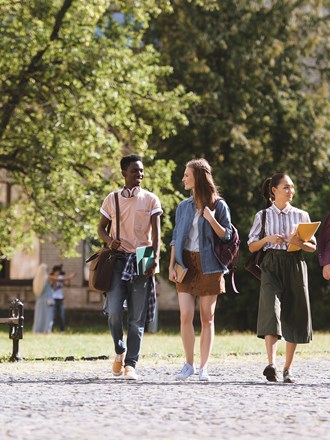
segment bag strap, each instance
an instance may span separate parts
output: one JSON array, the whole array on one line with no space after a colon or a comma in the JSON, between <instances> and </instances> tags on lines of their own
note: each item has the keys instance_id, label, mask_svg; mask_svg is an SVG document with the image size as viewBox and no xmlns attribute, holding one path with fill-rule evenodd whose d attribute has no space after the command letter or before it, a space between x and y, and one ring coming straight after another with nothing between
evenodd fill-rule
<instances>
[{"instance_id":1,"label":"bag strap","mask_svg":"<svg viewBox=\"0 0 330 440\"><path fill-rule=\"evenodd\" d=\"M231 277L231 281L233 290L237 295L239 292L236 286L235 279L235 271L237 266L238 258L238 252L233 261L232 264ZM215 210L220 200L225 200L221 197L218 197L215 201L213 207L214 211ZM237 230L236 229L232 223L231 222L232 230L232 237L234 234L238 234Z\"/></svg>"},{"instance_id":2,"label":"bag strap","mask_svg":"<svg viewBox=\"0 0 330 440\"><path fill-rule=\"evenodd\" d=\"M116 214L116 239L119 240L120 234L120 211L119 206L118 191L113 195L115 196Z\"/></svg>"},{"instance_id":3,"label":"bag strap","mask_svg":"<svg viewBox=\"0 0 330 440\"><path fill-rule=\"evenodd\" d=\"M119 205L118 192L115 192L114 194L115 200L116 218L116 239L119 239L120 235L120 212ZM106 231L109 236L110 234L111 226L112 222L110 219L106 227ZM104 247L107 247L107 245L104 241Z\"/></svg>"},{"instance_id":4,"label":"bag strap","mask_svg":"<svg viewBox=\"0 0 330 440\"><path fill-rule=\"evenodd\" d=\"M263 237L264 239L265 234L265 230L266 216L266 210L265 208L262 212L262 225L259 237L259 239L260 241Z\"/></svg>"}]
</instances>

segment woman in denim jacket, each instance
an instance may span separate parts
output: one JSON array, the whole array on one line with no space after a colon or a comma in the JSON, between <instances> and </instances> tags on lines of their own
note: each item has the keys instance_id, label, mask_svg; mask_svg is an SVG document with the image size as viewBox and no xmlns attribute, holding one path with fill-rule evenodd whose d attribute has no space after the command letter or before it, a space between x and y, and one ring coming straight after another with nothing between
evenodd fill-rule
<instances>
[{"instance_id":1,"label":"woman in denim jacket","mask_svg":"<svg viewBox=\"0 0 330 440\"><path fill-rule=\"evenodd\" d=\"M194 350L195 334L193 324L196 296L200 296L200 316L201 324L199 380L209 381L210 377L207 371L207 366L214 339L214 314L218 295L225 292L225 285L223 275L227 272L227 268L217 259L214 250L214 233L224 241L229 240L232 234L230 212L226 202L222 199L215 203L220 198L213 180L210 164L204 159L197 159L188 162L182 179L185 189L192 191L192 196L179 204L176 211L175 225L171 245L171 256L169 268L169 280L176 282L180 311L181 333L186 360L182 371L175 377L179 380L184 380L195 373L194 358ZM182 280L179 276L181 272L186 272Z\"/></svg>"}]
</instances>

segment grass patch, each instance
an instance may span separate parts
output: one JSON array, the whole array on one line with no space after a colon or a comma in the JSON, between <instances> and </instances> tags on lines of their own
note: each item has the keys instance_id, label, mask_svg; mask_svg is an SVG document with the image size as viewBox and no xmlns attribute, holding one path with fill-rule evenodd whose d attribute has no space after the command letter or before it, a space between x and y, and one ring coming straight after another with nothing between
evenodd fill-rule
<instances>
[{"instance_id":1,"label":"grass patch","mask_svg":"<svg viewBox=\"0 0 330 440\"><path fill-rule=\"evenodd\" d=\"M24 338L19 342L20 348L20 355L27 360L57 358L61 359L72 356L76 359L81 359L85 357L98 357L103 356L112 358L114 353L112 340L109 331L103 328L81 328L69 329L63 334L55 332L48 335L33 334L30 330L24 330ZM258 338L253 333L218 333L215 337L212 359L224 359L229 356L260 356L265 359L264 341ZM141 358L146 360L150 359L175 363L183 361L183 349L180 335L176 332L167 332L161 331L156 334L145 334L142 349ZM322 333L316 332L312 343L298 345L297 352L298 356L315 356L330 357L328 349L330 345L330 333ZM9 338L4 325L0 332L0 362L7 361L12 353L12 342ZM285 351L285 342L280 340L278 348L279 355L283 355ZM195 353L199 357L199 335L196 335Z\"/></svg>"}]
</instances>

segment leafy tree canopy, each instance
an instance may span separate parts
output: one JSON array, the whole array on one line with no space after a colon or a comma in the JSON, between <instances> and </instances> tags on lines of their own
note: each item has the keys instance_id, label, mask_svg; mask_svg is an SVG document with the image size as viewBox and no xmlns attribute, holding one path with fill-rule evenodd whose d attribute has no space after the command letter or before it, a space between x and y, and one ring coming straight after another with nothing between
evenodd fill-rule
<instances>
[{"instance_id":1,"label":"leafy tree canopy","mask_svg":"<svg viewBox=\"0 0 330 440\"><path fill-rule=\"evenodd\" d=\"M17 248L27 246L35 233L42 238L56 231L56 243L68 252L74 250L79 239L95 235L100 203L107 193L123 183L118 164L122 155L133 152L142 154L146 167L145 186L162 196L162 200L169 212L178 198L172 191L171 175L175 165L172 161L156 160L149 136L164 139L176 133L179 126L187 124L185 111L194 99L192 94L186 94L181 84L167 89L162 86L172 69L159 63L159 55L152 45L143 44L142 39L151 17L171 10L170 2L165 0L129 1L117 1L115 7L107 0L86 1L82 0L22 0L18 1L2 1L0 7L0 157L2 182L6 180L21 190L21 196L0 207L1 254L9 259ZM164 225L169 227L169 217L165 214Z\"/></svg>"},{"instance_id":2,"label":"leafy tree canopy","mask_svg":"<svg viewBox=\"0 0 330 440\"><path fill-rule=\"evenodd\" d=\"M173 3L173 10L155 18L147 33L148 39L160 50L162 63L173 65L173 73L168 80L169 88L182 84L201 99L189 109L189 126L180 130L177 136L159 144L158 151L166 158L175 156L182 169L185 162L193 156L204 156L213 164L216 178L239 221L244 228L251 224L251 213L256 209L262 209L262 201L259 195L261 184L265 177L278 170L283 170L291 175L303 197L299 201L300 206L308 206L313 192L319 191L328 180L330 150L329 111L329 52L330 46L329 1L310 0L292 1L275 0L239 1L226 0L209 2L178 0Z\"/></svg>"},{"instance_id":3,"label":"leafy tree canopy","mask_svg":"<svg viewBox=\"0 0 330 440\"><path fill-rule=\"evenodd\" d=\"M329 209L330 190L329 183L330 136L329 123L330 110L329 97L330 2L318 0L221 0L211 2L176 0L172 2L173 9L156 17L147 31L147 42L152 43L161 54L161 63L173 66L173 73L166 79L169 90L181 84L200 98L188 110L189 126L181 128L178 134L164 141L155 139L158 154L165 159L175 157L178 166L174 178L175 188L179 186L186 161L194 157L205 157L212 164L215 178L231 209L233 223L238 227L242 243L240 265L236 279L241 294L235 297L227 296L220 297L222 325L234 329L253 329L256 321L258 298L258 283L242 269L247 256L247 238L255 212L265 207L261 194L261 185L265 178L277 171L289 173L296 185L297 193L293 204L309 211L313 220L322 220ZM315 254L308 255L313 308L316 312L315 323L325 322L329 307L325 305L320 271ZM230 292L230 281L226 286Z\"/></svg>"}]
</instances>

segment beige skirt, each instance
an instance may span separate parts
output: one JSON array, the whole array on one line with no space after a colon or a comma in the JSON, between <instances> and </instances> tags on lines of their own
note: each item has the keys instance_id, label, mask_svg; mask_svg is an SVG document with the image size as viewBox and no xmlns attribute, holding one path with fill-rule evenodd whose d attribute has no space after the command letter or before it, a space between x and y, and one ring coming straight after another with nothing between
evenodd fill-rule
<instances>
[{"instance_id":1,"label":"beige skirt","mask_svg":"<svg viewBox=\"0 0 330 440\"><path fill-rule=\"evenodd\" d=\"M177 293L182 292L188 293L194 296L200 296L217 295L225 293L225 282L223 274L220 272L209 274L203 274L199 252L192 252L184 250L183 257L183 261L188 270L182 282L176 284Z\"/></svg>"}]
</instances>

